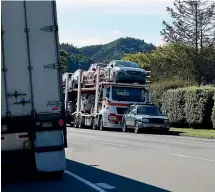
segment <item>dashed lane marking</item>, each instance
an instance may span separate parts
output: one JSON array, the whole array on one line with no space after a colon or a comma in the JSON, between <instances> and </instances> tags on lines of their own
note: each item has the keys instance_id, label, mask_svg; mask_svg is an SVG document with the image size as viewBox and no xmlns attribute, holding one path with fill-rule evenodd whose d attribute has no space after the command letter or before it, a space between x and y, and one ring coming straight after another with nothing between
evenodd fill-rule
<instances>
[{"instance_id":1,"label":"dashed lane marking","mask_svg":"<svg viewBox=\"0 0 215 192\"><path fill-rule=\"evenodd\" d=\"M95 183L96 185L104 189L109 190L117 188L106 183Z\"/></svg>"},{"instance_id":2,"label":"dashed lane marking","mask_svg":"<svg viewBox=\"0 0 215 192\"><path fill-rule=\"evenodd\" d=\"M78 180L86 185L87 185L95 190L99 192L106 192L106 191L95 184L91 183L91 182L75 174L67 170L64 172L69 175Z\"/></svg>"}]
</instances>

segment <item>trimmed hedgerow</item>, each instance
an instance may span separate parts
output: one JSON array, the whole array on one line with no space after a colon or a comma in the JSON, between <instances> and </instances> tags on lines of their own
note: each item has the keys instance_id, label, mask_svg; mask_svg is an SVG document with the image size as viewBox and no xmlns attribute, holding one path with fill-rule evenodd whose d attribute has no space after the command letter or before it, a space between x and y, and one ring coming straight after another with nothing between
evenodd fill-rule
<instances>
[{"instance_id":1,"label":"trimmed hedgerow","mask_svg":"<svg viewBox=\"0 0 215 192\"><path fill-rule=\"evenodd\" d=\"M215 94L214 96L214 105L212 111L211 122L212 120L213 127L215 130Z\"/></svg>"},{"instance_id":2,"label":"trimmed hedgerow","mask_svg":"<svg viewBox=\"0 0 215 192\"><path fill-rule=\"evenodd\" d=\"M162 105L162 99L163 95L167 90L181 88L190 86L194 84L194 83L188 81L180 80L171 80L169 81L164 81L155 83L154 82L151 86L152 91L153 103L157 105L160 109Z\"/></svg>"},{"instance_id":3,"label":"trimmed hedgerow","mask_svg":"<svg viewBox=\"0 0 215 192\"><path fill-rule=\"evenodd\" d=\"M168 117L171 124L176 127L182 127L186 126L186 121L184 109L184 95L186 91L181 89L171 89L173 90L169 90L163 94L162 103L162 107L161 109L164 114Z\"/></svg>"},{"instance_id":4,"label":"trimmed hedgerow","mask_svg":"<svg viewBox=\"0 0 215 192\"><path fill-rule=\"evenodd\" d=\"M186 89L186 92L184 96L184 100L185 106L184 104L184 109L186 120L189 125L194 128L200 128L207 129L212 128L211 116L212 112L213 102L213 98L215 89L211 87L193 87Z\"/></svg>"},{"instance_id":5,"label":"trimmed hedgerow","mask_svg":"<svg viewBox=\"0 0 215 192\"><path fill-rule=\"evenodd\" d=\"M215 87L209 87L203 86L205 87L189 87L172 90L167 91L163 96L162 110L165 115L169 118L173 126L177 126L186 127L188 123L190 127L196 128L200 128L207 129L212 128L212 124L211 117L213 105L213 96L215 91Z\"/></svg>"}]
</instances>

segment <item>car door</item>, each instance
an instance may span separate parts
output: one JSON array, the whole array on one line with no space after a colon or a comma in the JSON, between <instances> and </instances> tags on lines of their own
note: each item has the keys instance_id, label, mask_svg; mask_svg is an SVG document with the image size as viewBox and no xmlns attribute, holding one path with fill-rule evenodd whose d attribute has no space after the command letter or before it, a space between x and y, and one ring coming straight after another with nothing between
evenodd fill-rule
<instances>
[{"instance_id":1,"label":"car door","mask_svg":"<svg viewBox=\"0 0 215 192\"><path fill-rule=\"evenodd\" d=\"M129 127L133 126L132 125L132 112L134 111L135 107L136 106L131 106L130 109L126 115L126 125Z\"/></svg>"},{"instance_id":2,"label":"car door","mask_svg":"<svg viewBox=\"0 0 215 192\"><path fill-rule=\"evenodd\" d=\"M133 127L134 127L136 118L137 111L137 107L133 107L135 108L131 110L133 111L130 112L130 126Z\"/></svg>"}]
</instances>

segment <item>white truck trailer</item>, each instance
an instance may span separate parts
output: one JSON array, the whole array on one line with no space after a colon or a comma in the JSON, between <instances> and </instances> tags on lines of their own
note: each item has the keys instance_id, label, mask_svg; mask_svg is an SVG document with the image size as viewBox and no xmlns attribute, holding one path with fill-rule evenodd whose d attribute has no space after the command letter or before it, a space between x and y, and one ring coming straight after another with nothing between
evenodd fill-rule
<instances>
[{"instance_id":1,"label":"white truck trailer","mask_svg":"<svg viewBox=\"0 0 215 192\"><path fill-rule=\"evenodd\" d=\"M56 1L2 1L1 4L2 29L1 34L2 41L1 80L1 151L3 164L10 161L7 160L26 161L26 165L33 164L38 172L47 173L62 178L66 165L65 150L67 144L64 103L61 74L60 73L59 56L58 27L57 22L56 5Z\"/></svg>"},{"instance_id":2,"label":"white truck trailer","mask_svg":"<svg viewBox=\"0 0 215 192\"><path fill-rule=\"evenodd\" d=\"M67 74L65 90L65 100L66 112L68 115L67 123L72 124L76 127L82 128L85 127L90 127L93 129L99 129L101 130L111 128L118 129L122 129L121 122L122 116L129 105L134 103L138 103L142 104L151 103L150 80L147 80L147 84L138 84L120 83L116 83L107 81L102 83L99 78L100 76L100 70L98 67L96 77L97 77L95 85L90 88L81 88L82 70L79 71L78 89L69 89L68 84L69 74ZM95 100L92 104L91 110L83 111L83 101L82 99L85 94L94 96ZM150 78L151 76L151 72L147 70L147 77Z\"/></svg>"}]
</instances>

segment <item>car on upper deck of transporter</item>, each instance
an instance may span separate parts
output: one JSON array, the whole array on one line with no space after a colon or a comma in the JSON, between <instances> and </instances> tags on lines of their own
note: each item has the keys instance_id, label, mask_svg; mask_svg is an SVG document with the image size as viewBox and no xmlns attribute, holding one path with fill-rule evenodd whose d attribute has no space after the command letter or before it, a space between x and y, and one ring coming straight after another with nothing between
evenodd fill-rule
<instances>
[{"instance_id":1,"label":"car on upper deck of transporter","mask_svg":"<svg viewBox=\"0 0 215 192\"><path fill-rule=\"evenodd\" d=\"M168 118L162 114L162 112L153 104L132 104L124 114L122 118L122 129L124 133L127 129L134 129L134 132L137 133L144 129L158 129L166 131L169 131L170 127L170 124Z\"/></svg>"},{"instance_id":2,"label":"car on upper deck of transporter","mask_svg":"<svg viewBox=\"0 0 215 192\"><path fill-rule=\"evenodd\" d=\"M146 84L147 75L147 71L139 67L137 63L131 61L117 60L113 60L115 61L111 61L104 69L105 73L105 77L109 78L107 79L114 82L129 83L133 83Z\"/></svg>"}]
</instances>

